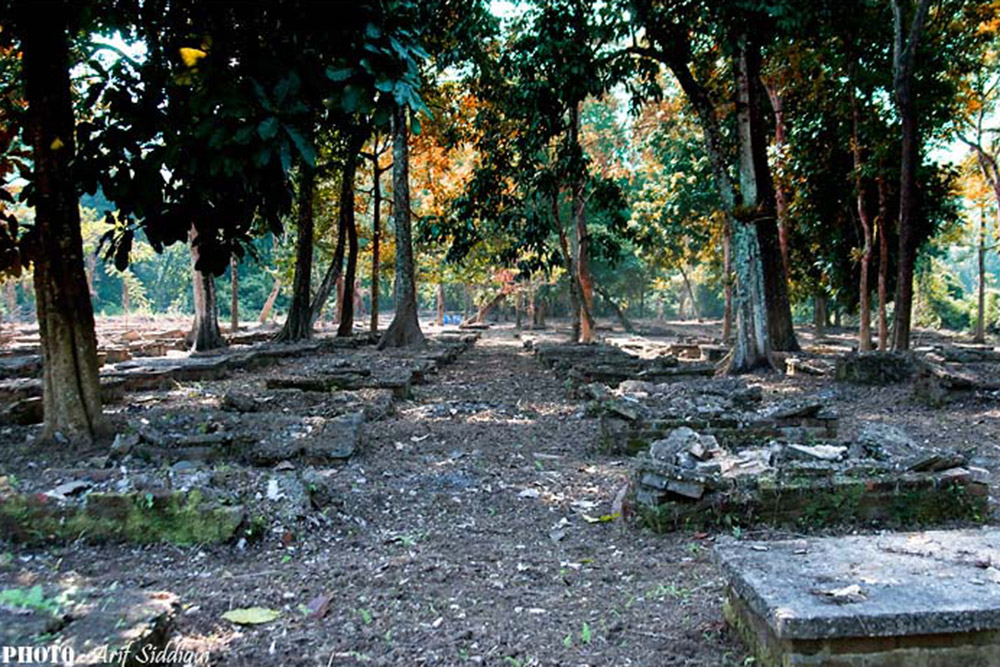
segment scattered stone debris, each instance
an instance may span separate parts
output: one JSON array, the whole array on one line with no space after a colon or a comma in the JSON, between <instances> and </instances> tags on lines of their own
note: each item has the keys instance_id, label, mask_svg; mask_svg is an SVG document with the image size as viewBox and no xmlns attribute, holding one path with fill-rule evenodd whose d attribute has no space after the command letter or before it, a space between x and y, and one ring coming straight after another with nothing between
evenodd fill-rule
<instances>
[{"instance_id":1,"label":"scattered stone debris","mask_svg":"<svg viewBox=\"0 0 1000 667\"><path fill-rule=\"evenodd\" d=\"M719 446L713 435L700 435L688 427L679 427L666 438L653 443L649 452L635 458L631 477L635 503L641 520L656 530L670 530L689 525L793 525L804 528L854 522L912 526L951 520L975 521L986 515L988 492L985 471L967 467L967 457L936 452L893 463L875 459L851 458L853 448L829 444L809 445L771 442L768 446L730 451Z\"/></svg>"},{"instance_id":2,"label":"scattered stone debris","mask_svg":"<svg viewBox=\"0 0 1000 667\"><path fill-rule=\"evenodd\" d=\"M600 433L602 446L611 452L634 453L641 451L676 428L685 426L716 437L726 446L769 439L784 441L828 440L837 437L838 416L817 401L790 400L762 407L762 392L758 386L748 386L738 377L699 382L692 381L667 384L630 381L622 382L614 392L594 383L583 388L583 392L592 399L589 409L600 417Z\"/></svg>"},{"instance_id":3,"label":"scattered stone debris","mask_svg":"<svg viewBox=\"0 0 1000 667\"><path fill-rule=\"evenodd\" d=\"M960 370L936 364L926 364L917 376L913 389L913 397L917 401L933 407L940 407L954 401L967 399L986 394L995 395L1000 389L1000 381L991 375L985 378L966 370Z\"/></svg>"},{"instance_id":4,"label":"scattered stone debris","mask_svg":"<svg viewBox=\"0 0 1000 667\"><path fill-rule=\"evenodd\" d=\"M291 534L297 521L326 522L326 516L313 511L340 502L329 490L331 478L360 447L366 423L388 415L413 382L421 382L473 345L478 335L464 334L434 341L423 351L383 353L330 339L294 346L261 345L249 350L229 349L220 354L121 363L101 380L123 383L129 392L154 390L116 409L113 418L120 429L108 453L77 469L41 471L16 487L0 484L0 533L20 542L39 543L68 541L203 544L258 538L269 526L282 526ZM246 380L229 377L249 369L266 369L248 385ZM319 379L323 389L281 381L288 378ZM170 383L199 381L195 387L160 389L165 377ZM30 378L8 382L39 382Z\"/></svg>"},{"instance_id":5,"label":"scattered stone debris","mask_svg":"<svg viewBox=\"0 0 1000 667\"><path fill-rule=\"evenodd\" d=\"M762 667L793 665L836 665L846 667L893 667L901 665L928 667L1000 664L1000 646L995 639L1000 631L1000 577L994 564L1000 562L1000 531L989 529L921 532L763 542L724 540L714 551L727 583L726 620L740 634Z\"/></svg>"}]
</instances>

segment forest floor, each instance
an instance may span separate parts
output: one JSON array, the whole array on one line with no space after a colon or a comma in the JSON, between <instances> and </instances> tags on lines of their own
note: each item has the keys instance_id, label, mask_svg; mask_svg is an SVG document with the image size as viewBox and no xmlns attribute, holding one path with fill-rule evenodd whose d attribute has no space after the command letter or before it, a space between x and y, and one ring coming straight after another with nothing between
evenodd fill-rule
<instances>
[{"instance_id":1,"label":"forest floor","mask_svg":"<svg viewBox=\"0 0 1000 667\"><path fill-rule=\"evenodd\" d=\"M98 588L138 588L173 591L184 606L176 621L175 641L189 650L210 651L212 665L407 665L412 664L725 666L746 664L746 650L722 622L723 582L710 557L714 535L683 530L663 536L617 521L590 523L584 517L611 514L613 500L626 481L628 461L599 452L596 420L584 414L584 403L568 398L564 383L535 360L512 327L487 330L477 344L399 404L393 415L366 425L359 452L330 478L339 503L326 524L299 530L292 541L271 534L260 543L196 548L119 545L10 546L0 561L0 588L61 581ZM974 463L990 470L992 486L1000 483L1000 402L972 401L937 410L911 403L906 386L862 387L836 384L828 377L770 375L755 378L771 396L828 391L828 401L842 415L840 439L851 439L863 421L882 421L901 426L919 442L958 449L979 445ZM260 606L283 611L271 624L237 628L220 617L229 609ZM328 601L326 615L307 615L306 606ZM744 530L744 537L779 534Z\"/></svg>"}]
</instances>

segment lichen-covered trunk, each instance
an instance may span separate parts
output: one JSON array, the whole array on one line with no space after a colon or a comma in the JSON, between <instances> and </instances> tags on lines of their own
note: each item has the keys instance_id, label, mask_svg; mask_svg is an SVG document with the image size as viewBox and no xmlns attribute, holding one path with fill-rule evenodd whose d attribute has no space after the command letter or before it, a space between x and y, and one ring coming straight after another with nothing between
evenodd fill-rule
<instances>
[{"instance_id":1,"label":"lichen-covered trunk","mask_svg":"<svg viewBox=\"0 0 1000 667\"><path fill-rule=\"evenodd\" d=\"M725 344L731 343L732 339L733 309L733 272L731 246L732 234L731 218L727 217L725 221L725 227L723 235L723 270L724 292L724 304L722 338Z\"/></svg>"},{"instance_id":2,"label":"lichen-covered trunk","mask_svg":"<svg viewBox=\"0 0 1000 667\"><path fill-rule=\"evenodd\" d=\"M77 193L72 173L75 145L65 17L66 9L45 13L25 7L20 19L23 72L29 117L27 138L33 149L35 196L35 224L38 246L34 267L34 283L43 361L43 402L44 418L41 440L86 445L105 434L108 428L102 411L93 312L85 274Z\"/></svg>"},{"instance_id":3,"label":"lichen-covered trunk","mask_svg":"<svg viewBox=\"0 0 1000 667\"><path fill-rule=\"evenodd\" d=\"M218 322L218 312L214 277L211 273L206 274L196 268L200 257L200 250L197 242L198 232L193 224L189 236L193 298L195 315L193 324L186 341L190 350L194 352L202 352L225 347L226 343L221 334Z\"/></svg>"},{"instance_id":4,"label":"lichen-covered trunk","mask_svg":"<svg viewBox=\"0 0 1000 667\"><path fill-rule=\"evenodd\" d=\"M395 309L394 318L379 342L378 348L424 347L426 342L419 325L411 231L407 113L406 108L396 104L393 110L393 207L396 244Z\"/></svg>"},{"instance_id":5,"label":"lichen-covered trunk","mask_svg":"<svg viewBox=\"0 0 1000 667\"><path fill-rule=\"evenodd\" d=\"M760 106L755 100L753 78L759 76L759 53L745 34L738 41L737 74L738 93L737 122L739 153L740 189L743 200L734 224L733 235L736 275L736 309L737 327L733 348L725 367L729 373L741 373L756 369L773 367L771 355L769 307L775 308L766 298L764 248L760 234L774 218L774 196L768 185L768 179L760 172L767 169Z\"/></svg>"},{"instance_id":6,"label":"lichen-covered trunk","mask_svg":"<svg viewBox=\"0 0 1000 667\"><path fill-rule=\"evenodd\" d=\"M315 186L315 171L303 163L300 171L297 198L297 222L296 263L294 271L292 300L284 326L276 339L280 342L293 342L312 338L311 275L312 269L314 224L313 197Z\"/></svg>"}]
</instances>

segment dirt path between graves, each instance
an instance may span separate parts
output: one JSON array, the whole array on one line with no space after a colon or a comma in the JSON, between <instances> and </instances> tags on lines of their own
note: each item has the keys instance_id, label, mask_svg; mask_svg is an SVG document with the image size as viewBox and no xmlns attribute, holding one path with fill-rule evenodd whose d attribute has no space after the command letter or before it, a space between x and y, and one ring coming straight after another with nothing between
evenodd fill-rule
<instances>
[{"instance_id":1,"label":"dirt path between graves","mask_svg":"<svg viewBox=\"0 0 1000 667\"><path fill-rule=\"evenodd\" d=\"M367 426L360 453L333 476L340 497L325 519L293 526L294 536L277 531L257 545L190 549L168 546L74 546L18 550L0 580L21 585L61 578L103 588L114 586L174 591L183 603L174 639L187 649L210 650L213 665L584 665L717 666L743 664L746 652L722 623L722 583L710 559L710 538L685 531L663 537L615 522L590 523L584 518L608 515L615 493L625 483L626 463L596 452L597 421L582 415L582 404L568 399L561 381L539 366L510 332L490 332L460 359L414 391L414 399L400 403L394 416ZM229 609L255 606L280 609L282 618L267 625L237 628L219 617ZM329 609L322 619L308 618L303 607L322 596L329 596Z\"/></svg>"}]
</instances>

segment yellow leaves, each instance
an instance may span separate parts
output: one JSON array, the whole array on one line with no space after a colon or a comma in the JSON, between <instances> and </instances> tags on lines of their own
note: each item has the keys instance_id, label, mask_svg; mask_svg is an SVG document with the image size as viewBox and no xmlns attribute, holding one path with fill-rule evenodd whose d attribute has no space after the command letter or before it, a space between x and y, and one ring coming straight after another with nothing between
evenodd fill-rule
<instances>
[{"instance_id":1,"label":"yellow leaves","mask_svg":"<svg viewBox=\"0 0 1000 667\"><path fill-rule=\"evenodd\" d=\"M180 56L185 66L190 67L196 66L199 60L206 57L207 53L200 49L188 47L181 47L179 50Z\"/></svg>"},{"instance_id":2,"label":"yellow leaves","mask_svg":"<svg viewBox=\"0 0 1000 667\"><path fill-rule=\"evenodd\" d=\"M58 136L50 143L50 149L54 151L58 151L65 146L64 142Z\"/></svg>"}]
</instances>

